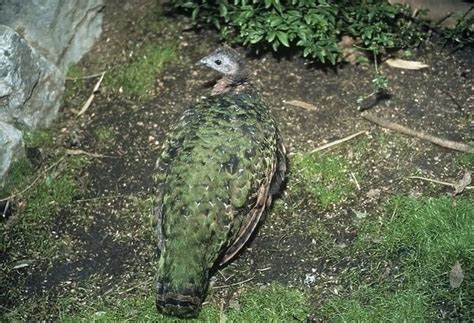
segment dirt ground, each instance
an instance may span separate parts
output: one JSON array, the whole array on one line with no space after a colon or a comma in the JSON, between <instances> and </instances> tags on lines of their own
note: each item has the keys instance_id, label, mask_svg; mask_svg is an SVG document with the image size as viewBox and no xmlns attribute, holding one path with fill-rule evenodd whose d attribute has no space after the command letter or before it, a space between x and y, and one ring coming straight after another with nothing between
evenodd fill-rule
<instances>
[{"instance_id":1,"label":"dirt ground","mask_svg":"<svg viewBox=\"0 0 474 323\"><path fill-rule=\"evenodd\" d=\"M174 41L177 45L178 62L168 64L159 75L151 99L134 100L102 88L83 117L75 115L89 95L97 79L86 79L79 91L65 101L55 128L55 142L70 149L78 149L107 157L93 159L78 176L83 186L71 206L54 214L54 234L72 240L69 254L10 273L2 292L4 308L11 308L36 297L54 299L73 289L77 289L78 299L90 297L90 291L102 298L118 285L129 286L142 279L152 289L154 247L150 243L152 231L143 234L140 204L133 198L146 201L153 193L152 171L167 132L185 109L209 93L211 82L217 77L214 73L193 63L219 45L217 36L210 31L190 29L190 20L184 17L172 16L159 32L142 23L154 16L152 0L117 1L107 0L104 14L104 29L100 40L79 64L83 76L99 73L126 62L135 50L144 42ZM221 285L237 283L252 278L252 283L280 282L290 286L308 285L308 274L323 277L317 286L312 286L316 303L337 286L337 272L351 270L354 258L335 259L318 249L306 229L316 221L324 223L335 243L342 248L351 243L357 233L352 224L355 211L375 214L386 197L396 194L419 195L428 191L435 195L448 193L451 188L408 179L411 174L451 182L459 180L465 170L454 162L460 153L416 139L385 130L363 119L357 108L357 97L370 93L374 67L346 64L333 68L312 64L295 54L282 57L269 53L248 56L254 82L279 122L290 156L361 131L368 132L340 146L336 151L349 159L351 165L362 171L356 188L343 202L323 210L310 196L300 196L284 191L277 205L267 216L253 240L241 255L214 277L212 284ZM471 47L454 53L428 41L425 47L416 51L413 58L428 64L430 68L414 71L391 68L384 63L380 67L389 80L391 97L376 104L369 112L405 126L448 139L467 143L473 141L473 75L474 57ZM97 139L97 132L104 128L111 129L113 140L104 142ZM312 104L316 109L310 110L288 104L292 99ZM361 156L355 148L362 141L369 152ZM84 214L85 222L72 221L79 213ZM8 254L2 254L0 261L7 264L10 260ZM231 291L219 291L223 297L230 297ZM16 289L15 297L8 293Z\"/></svg>"}]
</instances>

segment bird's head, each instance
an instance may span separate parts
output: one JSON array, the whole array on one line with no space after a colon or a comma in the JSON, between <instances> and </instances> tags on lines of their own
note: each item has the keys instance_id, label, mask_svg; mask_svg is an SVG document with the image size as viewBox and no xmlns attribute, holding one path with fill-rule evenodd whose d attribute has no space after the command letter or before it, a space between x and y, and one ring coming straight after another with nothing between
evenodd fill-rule
<instances>
[{"instance_id":1,"label":"bird's head","mask_svg":"<svg viewBox=\"0 0 474 323\"><path fill-rule=\"evenodd\" d=\"M243 80L247 78L247 74L244 61L237 51L229 47L222 47L205 57L201 59L198 63L202 64L213 69L230 78L234 80L239 81Z\"/></svg>"}]
</instances>

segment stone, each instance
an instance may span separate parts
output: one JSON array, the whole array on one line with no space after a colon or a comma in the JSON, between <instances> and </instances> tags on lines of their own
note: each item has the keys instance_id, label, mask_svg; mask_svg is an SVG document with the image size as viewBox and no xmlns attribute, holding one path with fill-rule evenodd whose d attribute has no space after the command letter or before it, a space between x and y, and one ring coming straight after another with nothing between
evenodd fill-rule
<instances>
[{"instance_id":1,"label":"stone","mask_svg":"<svg viewBox=\"0 0 474 323\"><path fill-rule=\"evenodd\" d=\"M32 128L48 126L56 116L60 103L60 99L64 91L64 74L52 63L46 60L32 48L28 44L21 36L12 29L6 26L0 25L0 121L27 126Z\"/></svg>"},{"instance_id":2,"label":"stone","mask_svg":"<svg viewBox=\"0 0 474 323\"><path fill-rule=\"evenodd\" d=\"M24 155L24 146L22 138L22 133L14 127L4 122L0 121L0 187L2 187L2 179L11 165L13 163Z\"/></svg>"},{"instance_id":3,"label":"stone","mask_svg":"<svg viewBox=\"0 0 474 323\"><path fill-rule=\"evenodd\" d=\"M23 36L27 42L46 58L52 62L65 72L70 65L78 62L85 53L89 51L102 32L103 0L83 0L79 1L47 0L37 1L0 0L0 23L9 26Z\"/></svg>"}]
</instances>

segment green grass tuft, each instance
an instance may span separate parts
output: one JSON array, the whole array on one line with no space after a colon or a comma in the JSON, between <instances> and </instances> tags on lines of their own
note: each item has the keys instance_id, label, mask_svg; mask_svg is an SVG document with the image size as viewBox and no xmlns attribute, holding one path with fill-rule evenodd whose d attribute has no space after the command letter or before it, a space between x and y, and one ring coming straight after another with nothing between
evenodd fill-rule
<instances>
[{"instance_id":1,"label":"green grass tuft","mask_svg":"<svg viewBox=\"0 0 474 323\"><path fill-rule=\"evenodd\" d=\"M73 65L69 67L67 71L66 77L72 79L80 78L82 76L82 72L80 67L77 65Z\"/></svg>"},{"instance_id":2,"label":"green grass tuft","mask_svg":"<svg viewBox=\"0 0 474 323\"><path fill-rule=\"evenodd\" d=\"M176 59L176 50L174 45L170 44L157 44L154 43L146 45L137 51L135 57L131 63L124 65L118 66L105 75L105 85L115 92L122 92L125 96L134 97L146 97L150 96L154 85L157 74L165 64Z\"/></svg>"},{"instance_id":3,"label":"green grass tuft","mask_svg":"<svg viewBox=\"0 0 474 323\"><path fill-rule=\"evenodd\" d=\"M6 196L12 194L15 190L17 188L21 187L26 186L33 173L33 168L29 161L25 157L13 163L7 174L6 179L4 186L0 191L0 198L6 198Z\"/></svg>"},{"instance_id":4,"label":"green grass tuft","mask_svg":"<svg viewBox=\"0 0 474 323\"><path fill-rule=\"evenodd\" d=\"M111 127L100 127L95 130L94 133L97 138L98 141L104 143L106 143L110 141L114 138L115 134L114 129Z\"/></svg>"},{"instance_id":5,"label":"green grass tuft","mask_svg":"<svg viewBox=\"0 0 474 323\"><path fill-rule=\"evenodd\" d=\"M205 305L197 318L192 320L181 320L171 317L163 316L156 311L155 302L153 295L145 295L123 298L116 298L113 303L105 304L97 304L92 306L93 310L90 312L81 312L72 316L64 315L60 319L64 322L90 321L92 319L97 322L106 322L130 320L135 321L180 322L180 321L197 322L218 322L224 320L231 322L291 322L296 320L305 321L309 312L309 307L306 294L296 289L285 287L277 284L264 287L248 289L242 293L238 302L238 308L229 309L222 311L212 304Z\"/></svg>"},{"instance_id":6,"label":"green grass tuft","mask_svg":"<svg viewBox=\"0 0 474 323\"><path fill-rule=\"evenodd\" d=\"M299 154L295 155L291 162L291 171L295 178L299 183L298 187L313 195L319 202L323 208L327 208L331 205L339 203L347 197L353 189L353 185L350 179L348 170L349 166L348 162L343 157L335 155L312 153L314 154Z\"/></svg>"},{"instance_id":7,"label":"green grass tuft","mask_svg":"<svg viewBox=\"0 0 474 323\"><path fill-rule=\"evenodd\" d=\"M474 165L474 154L470 153L462 153L456 160L457 164L462 167L473 167Z\"/></svg>"},{"instance_id":8,"label":"green grass tuft","mask_svg":"<svg viewBox=\"0 0 474 323\"><path fill-rule=\"evenodd\" d=\"M33 130L27 130L23 131L23 138L26 146L29 147L47 147L52 145L53 143L53 138L52 131L48 129L37 129Z\"/></svg>"},{"instance_id":9,"label":"green grass tuft","mask_svg":"<svg viewBox=\"0 0 474 323\"><path fill-rule=\"evenodd\" d=\"M305 321L310 311L306 294L300 290L286 287L275 283L271 285L259 288L250 289L243 293L239 301L240 309L231 310L225 313L228 319L233 322L280 322L301 321Z\"/></svg>"},{"instance_id":10,"label":"green grass tuft","mask_svg":"<svg viewBox=\"0 0 474 323\"><path fill-rule=\"evenodd\" d=\"M431 276L442 273L450 268L456 260L467 260L474 255L472 230L474 226L474 206L472 202L466 199L453 200L447 197L439 198L417 198L401 196L392 199L388 209L388 214L394 214L382 225L375 222L368 223L362 228L361 237L366 237L358 242L361 250L367 247L370 238L382 240L377 249L384 255L392 257L402 257L404 262Z\"/></svg>"},{"instance_id":11,"label":"green grass tuft","mask_svg":"<svg viewBox=\"0 0 474 323\"><path fill-rule=\"evenodd\" d=\"M378 221L368 218L362 224L353 251L365 263L362 271L346 275L345 282L347 293L340 297L330 299L323 307L322 311L327 318L336 318L341 321L408 321L433 320L442 318L463 321L469 317L469 295L474 288L472 281L465 279L459 288L450 288L449 271L458 260L464 273L471 273L474 268L472 261L474 255L472 231L474 227L474 204L471 200L462 198L454 200L448 197L434 198L418 198L403 196L396 196L389 201L384 216Z\"/></svg>"},{"instance_id":12,"label":"green grass tuft","mask_svg":"<svg viewBox=\"0 0 474 323\"><path fill-rule=\"evenodd\" d=\"M407 321L416 322L425 321L427 313L426 298L427 297L415 290L404 290L400 292L392 292L376 287L365 287L359 289L349 297L339 298L334 298L324 306L322 311L326 318L333 322L402 322Z\"/></svg>"}]
</instances>

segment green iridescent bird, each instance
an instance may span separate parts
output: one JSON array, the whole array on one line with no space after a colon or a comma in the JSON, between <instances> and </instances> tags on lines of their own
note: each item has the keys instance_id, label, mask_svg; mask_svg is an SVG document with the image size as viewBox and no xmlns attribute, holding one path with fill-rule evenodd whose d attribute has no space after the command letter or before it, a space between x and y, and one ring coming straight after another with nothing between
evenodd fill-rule
<instances>
[{"instance_id":1,"label":"green iridescent bird","mask_svg":"<svg viewBox=\"0 0 474 323\"><path fill-rule=\"evenodd\" d=\"M183 317L197 316L205 295L212 269L229 261L245 244L256 227L265 209L270 205L273 195L278 191L283 180L286 168L285 150L275 120L255 89L249 83L247 70L244 61L234 49L223 47L199 61L224 75L215 85L210 97L196 104L184 113L168 138L164 150L157 163L156 173L158 200L155 210L160 257L157 276L156 303L158 310L163 313Z\"/></svg>"}]
</instances>

